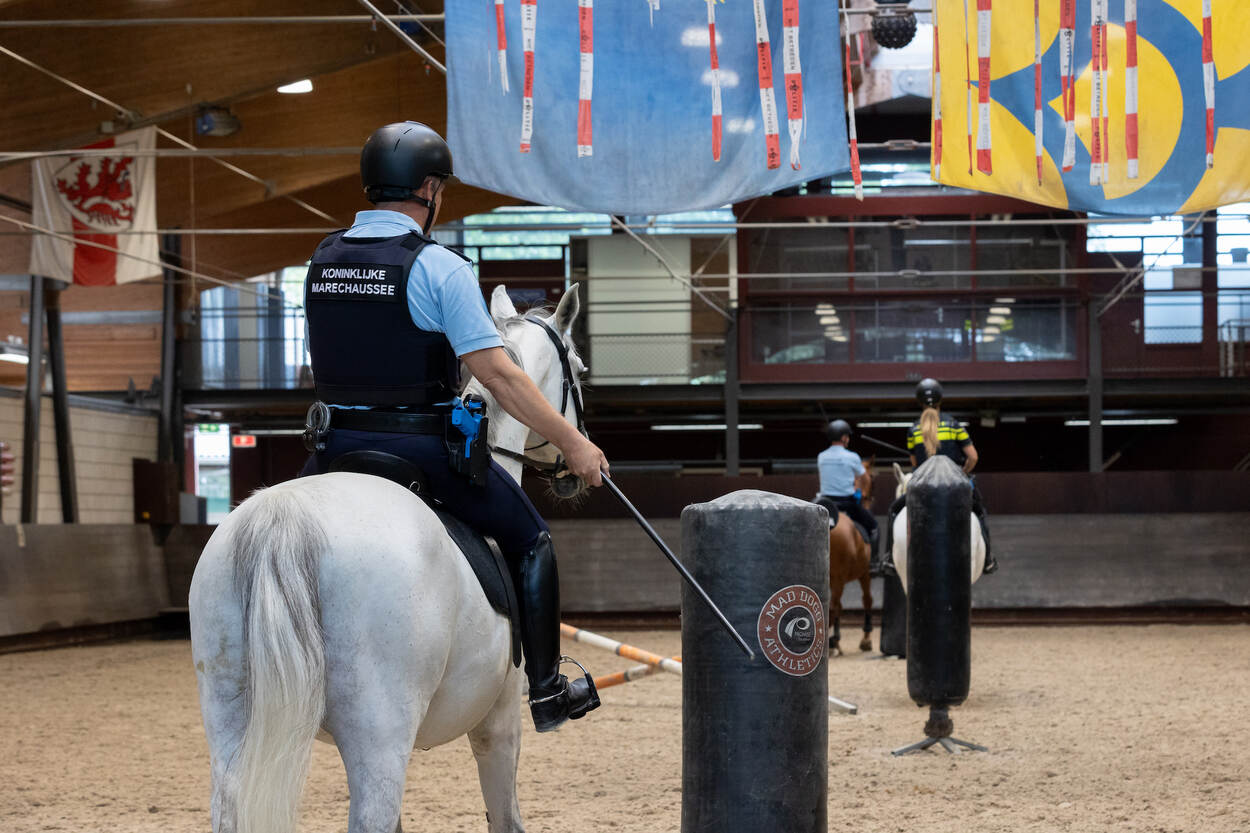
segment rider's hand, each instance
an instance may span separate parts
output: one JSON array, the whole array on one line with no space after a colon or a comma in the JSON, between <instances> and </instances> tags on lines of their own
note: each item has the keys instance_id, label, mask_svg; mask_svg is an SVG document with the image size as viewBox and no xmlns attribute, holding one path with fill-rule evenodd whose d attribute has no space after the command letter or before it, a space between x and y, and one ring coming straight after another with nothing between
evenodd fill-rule
<instances>
[{"instance_id":1,"label":"rider's hand","mask_svg":"<svg viewBox=\"0 0 1250 833\"><path fill-rule=\"evenodd\" d=\"M591 486L602 486L601 472L607 473L609 469L609 464L603 452L593 443L579 435L580 442L571 448L561 450L565 452L565 463L570 471Z\"/></svg>"}]
</instances>

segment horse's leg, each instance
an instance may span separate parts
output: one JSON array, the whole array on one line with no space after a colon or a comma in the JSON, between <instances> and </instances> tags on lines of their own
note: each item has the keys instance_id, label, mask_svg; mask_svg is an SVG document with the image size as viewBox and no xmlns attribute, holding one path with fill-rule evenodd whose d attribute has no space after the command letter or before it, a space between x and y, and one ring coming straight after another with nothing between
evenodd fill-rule
<instances>
[{"instance_id":1,"label":"horse's leg","mask_svg":"<svg viewBox=\"0 0 1250 833\"><path fill-rule=\"evenodd\" d=\"M467 734L477 763L480 785L486 807L489 833L525 833L517 802L516 779L521 740L521 715L519 704L522 682L520 669L513 669L503 687L498 700L483 720Z\"/></svg>"},{"instance_id":2,"label":"horse's leg","mask_svg":"<svg viewBox=\"0 0 1250 833\"><path fill-rule=\"evenodd\" d=\"M840 647L840 619L842 611L841 594L841 588L831 592L830 601L830 617L832 628L832 635L830 638L830 657L837 656L842 654Z\"/></svg>"},{"instance_id":3,"label":"horse's leg","mask_svg":"<svg viewBox=\"0 0 1250 833\"><path fill-rule=\"evenodd\" d=\"M362 675L354 681L358 687L349 694L343 691L328 693L327 728L334 737L346 770L350 796L348 833L394 833L400 829L400 815L407 766L414 747L418 728L430 698L422 692L408 692L387 683L387 674L371 681ZM407 695L418 694L411 701Z\"/></svg>"},{"instance_id":4,"label":"horse's leg","mask_svg":"<svg viewBox=\"0 0 1250 833\"><path fill-rule=\"evenodd\" d=\"M213 833L236 833L235 804L238 788L227 768L235 758L241 745L247 719L247 711L239 706L244 702L247 684L245 655L243 645L243 617L241 605L233 591L233 573L227 560L215 555L216 547L211 543L200 560L192 587L190 604L193 660L195 664L200 704L211 760L211 823Z\"/></svg>"},{"instance_id":5,"label":"horse's leg","mask_svg":"<svg viewBox=\"0 0 1250 833\"><path fill-rule=\"evenodd\" d=\"M871 591L871 579L869 574L866 570L859 578L862 594L862 600L864 612L864 622L863 631L864 635L859 645L860 651L872 651L872 642L871 638L872 628L872 611L873 601Z\"/></svg>"}]
</instances>

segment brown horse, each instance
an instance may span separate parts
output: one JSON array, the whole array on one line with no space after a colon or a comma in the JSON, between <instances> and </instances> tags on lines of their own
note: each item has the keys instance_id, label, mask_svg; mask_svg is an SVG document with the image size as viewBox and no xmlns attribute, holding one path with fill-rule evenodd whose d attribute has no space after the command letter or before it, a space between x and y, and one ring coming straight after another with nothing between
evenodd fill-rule
<instances>
[{"instance_id":1,"label":"brown horse","mask_svg":"<svg viewBox=\"0 0 1250 833\"><path fill-rule=\"evenodd\" d=\"M830 656L836 656L843 653L840 647L840 619L842 612L841 598L845 585L852 581L859 581L862 591L864 615L863 637L859 645L860 651L872 651L872 624L871 613L873 602L870 587L870 547L860 534L854 523L845 513L839 512L836 525L829 530L830 585L829 638ZM876 460L874 455L863 461L867 472L867 487L863 491L865 501L871 501L872 489L872 468Z\"/></svg>"}]
</instances>

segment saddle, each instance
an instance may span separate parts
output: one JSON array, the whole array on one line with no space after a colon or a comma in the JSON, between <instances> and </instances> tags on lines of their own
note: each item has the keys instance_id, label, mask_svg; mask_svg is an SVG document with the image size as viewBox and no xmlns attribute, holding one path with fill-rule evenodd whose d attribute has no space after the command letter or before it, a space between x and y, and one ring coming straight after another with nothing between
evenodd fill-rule
<instances>
[{"instance_id":1,"label":"saddle","mask_svg":"<svg viewBox=\"0 0 1250 833\"><path fill-rule=\"evenodd\" d=\"M476 577L491 607L508 618L511 628L512 660L515 667L521 665L521 645L518 621L518 602L510 572L496 543L453 515L443 510L429 493L428 479L419 466L399 456L374 450L359 450L343 454L334 459L329 468L333 472L344 471L378 476L396 483L413 492L430 506L464 556Z\"/></svg>"},{"instance_id":2,"label":"saddle","mask_svg":"<svg viewBox=\"0 0 1250 833\"><path fill-rule=\"evenodd\" d=\"M819 495L812 502L825 507L829 513L829 528L832 529L836 528L839 516L842 512L833 500L823 495ZM868 532L862 524L848 517L865 544L871 545L870 537Z\"/></svg>"}]
</instances>

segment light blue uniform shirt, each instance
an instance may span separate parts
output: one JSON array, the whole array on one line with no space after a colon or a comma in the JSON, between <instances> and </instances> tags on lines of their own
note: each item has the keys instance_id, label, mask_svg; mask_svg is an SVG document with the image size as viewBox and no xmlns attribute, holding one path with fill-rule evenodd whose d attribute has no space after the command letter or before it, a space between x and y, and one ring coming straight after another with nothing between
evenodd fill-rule
<instances>
[{"instance_id":1,"label":"light blue uniform shirt","mask_svg":"<svg viewBox=\"0 0 1250 833\"><path fill-rule=\"evenodd\" d=\"M439 245L427 245L419 254L410 271L407 289L408 308L413 322L422 330L445 333L457 357L478 350L502 346L502 341L483 299L478 281L470 263ZM421 231L420 226L410 217L399 212L373 209L357 212L353 226L343 235L347 237L393 237L411 231Z\"/></svg>"},{"instance_id":2,"label":"light blue uniform shirt","mask_svg":"<svg viewBox=\"0 0 1250 833\"><path fill-rule=\"evenodd\" d=\"M836 497L852 496L855 491L855 479L865 471L859 455L840 445L832 445L819 454L817 460L820 478L820 494Z\"/></svg>"}]
</instances>

